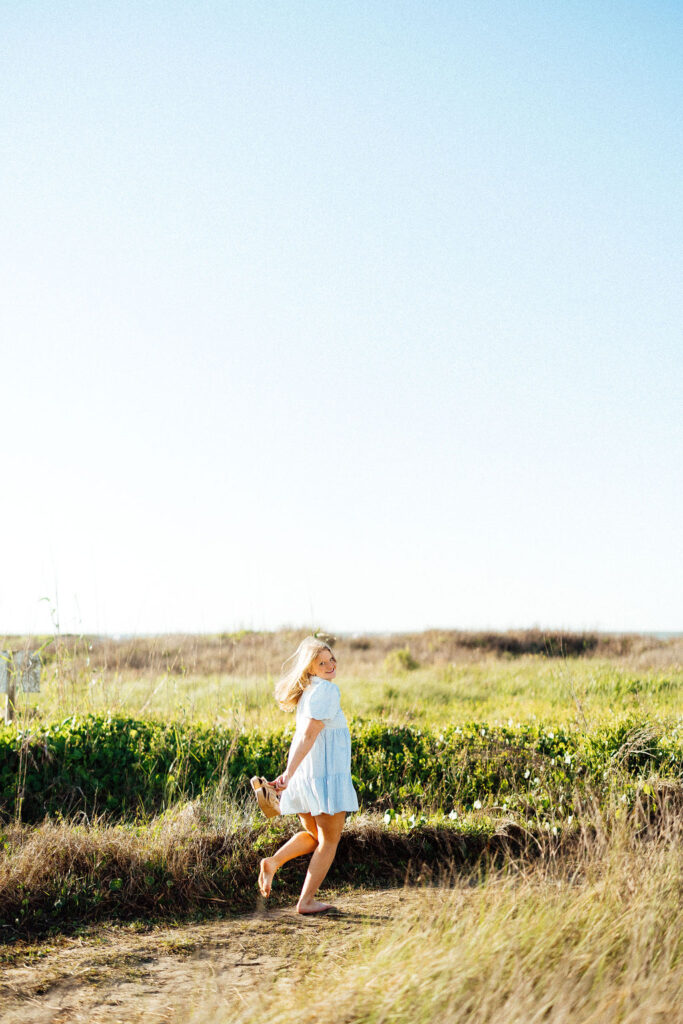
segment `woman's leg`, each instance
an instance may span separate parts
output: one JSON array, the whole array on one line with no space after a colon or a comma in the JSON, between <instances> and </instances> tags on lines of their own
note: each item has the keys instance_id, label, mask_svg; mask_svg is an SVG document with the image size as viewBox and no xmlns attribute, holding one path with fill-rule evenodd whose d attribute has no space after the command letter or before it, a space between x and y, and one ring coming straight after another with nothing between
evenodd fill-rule
<instances>
[{"instance_id":1,"label":"woman's leg","mask_svg":"<svg viewBox=\"0 0 683 1024\"><path fill-rule=\"evenodd\" d=\"M345 820L346 812L342 811L332 815L322 814L315 817L319 839L310 861L307 874L297 906L297 911L302 914L311 913L316 913L329 909L331 905L319 902L314 899L315 894L325 878L334 858Z\"/></svg>"},{"instance_id":2,"label":"woman's leg","mask_svg":"<svg viewBox=\"0 0 683 1024\"><path fill-rule=\"evenodd\" d=\"M315 818L309 814L300 814L299 817L304 829L293 836L271 857L260 860L259 883L259 888L263 896L269 896L274 875L279 867L291 859L313 852L318 844L318 831Z\"/></svg>"}]
</instances>

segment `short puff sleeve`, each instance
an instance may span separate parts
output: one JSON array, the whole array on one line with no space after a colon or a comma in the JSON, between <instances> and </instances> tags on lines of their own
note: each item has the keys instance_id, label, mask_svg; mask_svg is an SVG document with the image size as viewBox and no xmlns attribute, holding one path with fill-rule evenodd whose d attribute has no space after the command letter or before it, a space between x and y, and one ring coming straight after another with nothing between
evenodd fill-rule
<instances>
[{"instance_id":1,"label":"short puff sleeve","mask_svg":"<svg viewBox=\"0 0 683 1024\"><path fill-rule=\"evenodd\" d=\"M312 691L307 709L310 717L319 720L328 720L334 718L341 708L339 687L333 682L329 680L321 680Z\"/></svg>"}]
</instances>

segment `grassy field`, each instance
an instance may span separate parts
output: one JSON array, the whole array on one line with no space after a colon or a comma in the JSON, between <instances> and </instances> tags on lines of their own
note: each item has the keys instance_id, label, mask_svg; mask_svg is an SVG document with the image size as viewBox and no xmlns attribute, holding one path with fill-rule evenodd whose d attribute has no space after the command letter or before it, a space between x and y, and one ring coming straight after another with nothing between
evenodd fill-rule
<instances>
[{"instance_id":1,"label":"grassy field","mask_svg":"<svg viewBox=\"0 0 683 1024\"><path fill-rule=\"evenodd\" d=\"M222 770L205 789L161 788L161 809L134 817L86 813L27 824L6 811L0 833L0 958L13 979L0 986L8 1023L115 1020L276 1022L284 1019L435 1024L449 1019L478 1024L683 1021L683 955L680 907L683 888L683 645L680 640L567 635L442 633L342 639L336 646L342 699L361 756L364 812L350 819L326 888L342 912L335 918L302 923L288 911L302 879L303 861L285 866L267 908L254 886L258 861L295 828L291 819L265 824L235 779L284 755L292 719L275 709L271 691L279 666L299 637L293 632L112 641L93 638L44 638L41 694L19 695L16 726L5 732L6 772L47 771L44 788L75 764L83 790L105 772L104 745L112 743L106 778L124 791L144 760L143 789L160 771L177 773L181 749L187 770L225 744L224 766L237 765L236 777ZM133 935L144 933L148 957L135 959ZM112 954L87 979L103 942ZM264 983L254 990L247 975L253 965ZM5 638L3 648L20 649L21 638ZM115 775L127 757L129 775ZM73 981L76 961L85 981Z\"/></svg>"},{"instance_id":2,"label":"grassy field","mask_svg":"<svg viewBox=\"0 0 683 1024\"><path fill-rule=\"evenodd\" d=\"M587 654L562 653L581 649L581 643L564 634L461 634L445 633L340 639L336 646L339 663L338 680L347 717L401 724L437 726L474 720L495 722L536 720L558 724L573 722L588 728L606 715L621 712L668 716L680 713L683 691L683 640L659 641L652 638L582 638ZM114 642L88 638L3 638L4 649L42 648L45 662L41 694L18 694L18 718L20 722L51 721L76 713L123 713L133 716L210 722L236 728L279 728L292 720L273 704L273 684L283 660L293 649L301 634L286 631L276 634L240 634L217 637L162 637ZM549 658L542 650L558 652Z\"/></svg>"},{"instance_id":3,"label":"grassy field","mask_svg":"<svg viewBox=\"0 0 683 1024\"><path fill-rule=\"evenodd\" d=\"M238 1007L227 1011L222 999L206 997L188 1015L194 1024L213 1021L272 1024L292 1017L302 1022L365 1022L466 1021L472 1024L511 1024L522 1021L622 1022L679 1021L683 1018L683 931L681 927L681 893L683 889L682 817L670 816L649 842L635 841L631 830L619 828L592 836L561 858L544 858L532 866L508 861L502 869L451 878L451 886L423 890L421 902L410 903L383 934L370 933L346 942L333 938L320 949L299 959L297 967Z\"/></svg>"},{"instance_id":4,"label":"grassy field","mask_svg":"<svg viewBox=\"0 0 683 1024\"><path fill-rule=\"evenodd\" d=\"M416 871L394 887L335 879L327 891L339 911L320 919L302 919L282 907L282 899L267 909L262 903L246 916L176 924L173 929L132 926L85 928L73 939L59 937L0 946L2 1024L97 1024L108 1021L208 1024L275 1024L288 1019L354 1024L426 1024L454 1020L475 1024L519 1024L523 1021L582 1024L678 1024L683 1003L683 936L680 907L683 888L683 812L669 801L655 819L640 818L637 825L621 816L593 814L566 844L512 848L503 857L458 865L445 855L433 873L419 877ZM294 871L283 886L287 897L295 884ZM368 825L357 822L352 827L357 840ZM187 824L172 829L176 843Z\"/></svg>"}]
</instances>

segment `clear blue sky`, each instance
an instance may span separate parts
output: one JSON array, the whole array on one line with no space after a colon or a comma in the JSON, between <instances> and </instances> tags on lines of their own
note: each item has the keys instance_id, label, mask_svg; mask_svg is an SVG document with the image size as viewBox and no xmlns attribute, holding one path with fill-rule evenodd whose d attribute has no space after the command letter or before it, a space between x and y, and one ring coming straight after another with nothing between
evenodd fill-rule
<instances>
[{"instance_id":1,"label":"clear blue sky","mask_svg":"<svg viewBox=\"0 0 683 1024\"><path fill-rule=\"evenodd\" d=\"M117 633L311 625L340 631L443 627L544 627L683 630L683 366L681 56L683 9L679 2L445 2L36 2L2 4L1 60L0 319L3 379L0 419L3 476L0 632L49 630L55 613L62 629Z\"/></svg>"}]
</instances>

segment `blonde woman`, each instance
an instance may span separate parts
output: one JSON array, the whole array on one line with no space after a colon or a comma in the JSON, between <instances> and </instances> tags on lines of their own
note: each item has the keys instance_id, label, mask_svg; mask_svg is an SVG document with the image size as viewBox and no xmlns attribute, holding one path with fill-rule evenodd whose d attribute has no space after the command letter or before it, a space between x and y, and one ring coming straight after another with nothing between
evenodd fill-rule
<instances>
[{"instance_id":1,"label":"blonde woman","mask_svg":"<svg viewBox=\"0 0 683 1024\"><path fill-rule=\"evenodd\" d=\"M269 896L274 875L283 864L295 857L312 854L296 910L301 914L315 914L331 910L331 905L314 899L334 859L347 812L358 811L358 799L351 779L350 764L351 747L349 730L340 703L340 691L335 681L337 661L329 645L310 635L302 641L294 655L284 664L292 663L275 686L275 699L282 710L296 713L296 730L290 748L286 770L272 783L280 794L281 814L298 813L303 829L286 842L272 857L260 861L259 888L264 897Z\"/></svg>"}]
</instances>

